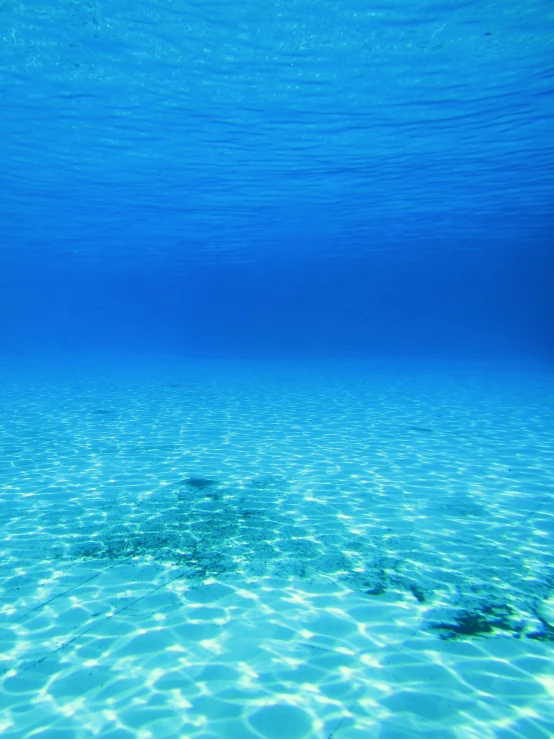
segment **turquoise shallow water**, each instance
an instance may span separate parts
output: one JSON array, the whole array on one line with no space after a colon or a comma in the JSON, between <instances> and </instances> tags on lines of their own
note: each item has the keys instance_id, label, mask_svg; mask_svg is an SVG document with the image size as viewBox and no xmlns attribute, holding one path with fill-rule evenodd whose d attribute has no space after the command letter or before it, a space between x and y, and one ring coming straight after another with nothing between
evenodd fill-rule
<instances>
[{"instance_id":1,"label":"turquoise shallow water","mask_svg":"<svg viewBox=\"0 0 554 739\"><path fill-rule=\"evenodd\" d=\"M365 0L0 0L0 719L0 736L10 739L546 739L554 738L554 386L553 382L554 18L551 0L391 0L369 3Z\"/></svg>"},{"instance_id":2,"label":"turquoise shallow water","mask_svg":"<svg viewBox=\"0 0 554 739\"><path fill-rule=\"evenodd\" d=\"M0 727L5 737L125 737L391 739L425 736L458 739L550 737L554 732L554 615L553 388L551 376L524 367L497 369L466 365L463 370L420 364L198 362L136 363L132 365L17 368L2 370L0 427L2 547Z\"/></svg>"}]
</instances>

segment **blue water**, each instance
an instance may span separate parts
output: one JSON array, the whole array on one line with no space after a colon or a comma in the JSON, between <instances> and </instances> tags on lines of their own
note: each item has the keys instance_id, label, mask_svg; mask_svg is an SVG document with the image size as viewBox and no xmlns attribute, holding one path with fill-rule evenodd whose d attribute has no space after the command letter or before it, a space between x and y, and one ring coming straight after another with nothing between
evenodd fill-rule
<instances>
[{"instance_id":1,"label":"blue water","mask_svg":"<svg viewBox=\"0 0 554 739\"><path fill-rule=\"evenodd\" d=\"M148 0L0 0L0 732L9 738L350 739L547 739L554 736L554 331L554 13L548 0L474 2L279 0L267 2Z\"/></svg>"}]
</instances>

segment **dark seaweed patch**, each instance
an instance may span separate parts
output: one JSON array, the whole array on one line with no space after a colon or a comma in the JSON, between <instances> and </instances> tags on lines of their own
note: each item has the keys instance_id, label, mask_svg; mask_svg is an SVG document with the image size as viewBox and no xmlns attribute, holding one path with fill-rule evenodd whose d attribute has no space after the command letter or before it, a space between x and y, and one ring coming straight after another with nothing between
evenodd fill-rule
<instances>
[{"instance_id":1,"label":"dark seaweed patch","mask_svg":"<svg viewBox=\"0 0 554 739\"><path fill-rule=\"evenodd\" d=\"M407 587L414 596L419 603L425 603L426 601L425 593L421 588L414 584L409 584Z\"/></svg>"},{"instance_id":2,"label":"dark seaweed patch","mask_svg":"<svg viewBox=\"0 0 554 739\"><path fill-rule=\"evenodd\" d=\"M385 571L380 567L376 567L367 570L362 573L353 573L346 576L346 579L350 586L368 595L377 596L382 595L386 592L389 585Z\"/></svg>"},{"instance_id":3,"label":"dark seaweed patch","mask_svg":"<svg viewBox=\"0 0 554 739\"><path fill-rule=\"evenodd\" d=\"M538 619L541 624L541 630L528 634L528 638L535 640L542 641L546 641L550 642L554 641L554 628L543 618L540 615L536 614Z\"/></svg>"},{"instance_id":4,"label":"dark seaweed patch","mask_svg":"<svg viewBox=\"0 0 554 739\"><path fill-rule=\"evenodd\" d=\"M209 578L255 578L267 576L305 578L325 576L329 582L370 597L381 596L391 589L411 594L419 603L429 602L437 583L456 587L455 601L449 605L442 603L425 620L423 627L444 640L472 639L498 635L530 638L546 642L554 642L554 628L534 614L531 626L525 613L534 612L529 600L536 604L545 599L554 585L548 579L539 586L535 583L526 594L527 604L519 619L515 604L505 605L505 591L501 588L518 574L482 566L475 577L450 576L440 569L440 578L425 577L410 559L409 553L417 547L417 539L383 526L374 532L355 537L339 526L332 529L290 514L290 506L285 505L287 481L281 477L261 476L235 487L222 480L192 476L162 489L155 495L136 497L130 494L96 502L103 518L94 517L89 526L76 526L77 517L71 508L60 522L64 536L51 542L50 556L64 560L128 560L137 558L179 566L192 583ZM476 515L482 511L468 497L446 505L457 505L457 514ZM422 561L433 563L435 554L422 556Z\"/></svg>"},{"instance_id":5,"label":"dark seaweed patch","mask_svg":"<svg viewBox=\"0 0 554 739\"><path fill-rule=\"evenodd\" d=\"M472 610L460 610L455 616L451 622L445 622L431 623L429 628L439 632L440 639L453 640L465 637L480 637L492 634L499 630L519 636L520 630L513 622L512 618L514 613L510 606L503 604L498 605L488 604L478 609Z\"/></svg>"},{"instance_id":6,"label":"dark seaweed patch","mask_svg":"<svg viewBox=\"0 0 554 739\"><path fill-rule=\"evenodd\" d=\"M179 484L186 485L186 486L195 490L203 490L207 488L218 484L217 480L210 479L197 477L192 477L181 480Z\"/></svg>"},{"instance_id":7,"label":"dark seaweed patch","mask_svg":"<svg viewBox=\"0 0 554 739\"><path fill-rule=\"evenodd\" d=\"M259 515L260 512L255 510L250 510L244 509L239 511L239 515L243 518L254 518Z\"/></svg>"},{"instance_id":8,"label":"dark seaweed patch","mask_svg":"<svg viewBox=\"0 0 554 739\"><path fill-rule=\"evenodd\" d=\"M380 580L376 585L365 591L366 594L371 595L377 596L382 595L386 592L386 584Z\"/></svg>"}]
</instances>

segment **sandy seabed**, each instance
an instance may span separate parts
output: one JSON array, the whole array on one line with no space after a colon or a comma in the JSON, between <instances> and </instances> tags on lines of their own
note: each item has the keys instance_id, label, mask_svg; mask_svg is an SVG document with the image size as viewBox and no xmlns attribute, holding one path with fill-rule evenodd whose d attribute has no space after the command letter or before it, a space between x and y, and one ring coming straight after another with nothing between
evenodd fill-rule
<instances>
[{"instance_id":1,"label":"sandy seabed","mask_svg":"<svg viewBox=\"0 0 554 739\"><path fill-rule=\"evenodd\" d=\"M296 739L549 739L554 733L554 376L534 369L362 364L176 363L135 364L131 366L22 369L5 364L0 372L0 587L0 735L11 738Z\"/></svg>"}]
</instances>

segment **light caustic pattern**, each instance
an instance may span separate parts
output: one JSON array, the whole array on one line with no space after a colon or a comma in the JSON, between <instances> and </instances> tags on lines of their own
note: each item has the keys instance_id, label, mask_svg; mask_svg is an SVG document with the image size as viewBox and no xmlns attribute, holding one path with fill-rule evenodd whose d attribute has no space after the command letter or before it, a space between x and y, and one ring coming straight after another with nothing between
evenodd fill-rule
<instances>
[{"instance_id":1,"label":"light caustic pattern","mask_svg":"<svg viewBox=\"0 0 554 739\"><path fill-rule=\"evenodd\" d=\"M551 378L527 373L448 373L422 368L407 372L364 368L240 366L106 371L4 375L1 432L2 591L0 605L2 736L251 738L460 737L547 737L552 735L554 609L552 472L554 460Z\"/></svg>"}]
</instances>

